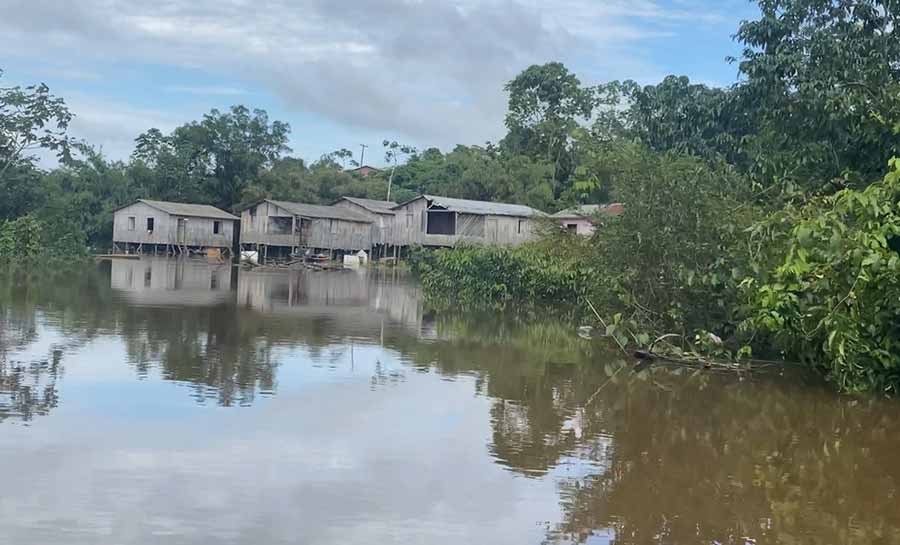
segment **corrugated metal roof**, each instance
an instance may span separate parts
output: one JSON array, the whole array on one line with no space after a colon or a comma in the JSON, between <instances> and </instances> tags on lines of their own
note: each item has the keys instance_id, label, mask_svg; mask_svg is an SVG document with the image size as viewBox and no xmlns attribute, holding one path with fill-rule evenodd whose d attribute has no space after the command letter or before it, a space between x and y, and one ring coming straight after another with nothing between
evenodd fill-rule
<instances>
[{"instance_id":1,"label":"corrugated metal roof","mask_svg":"<svg viewBox=\"0 0 900 545\"><path fill-rule=\"evenodd\" d=\"M591 205L583 205L563 210L550 216L557 219L569 219L588 218L601 213L612 215L617 215L623 213L623 206L620 202L600 205L595 204Z\"/></svg>"},{"instance_id":2,"label":"corrugated metal roof","mask_svg":"<svg viewBox=\"0 0 900 545\"><path fill-rule=\"evenodd\" d=\"M138 201L172 215L181 216L210 218L232 220L240 219L220 209L209 205L180 203L143 199L139 199Z\"/></svg>"},{"instance_id":3,"label":"corrugated metal roof","mask_svg":"<svg viewBox=\"0 0 900 545\"><path fill-rule=\"evenodd\" d=\"M349 209L330 206L306 204L284 201L266 200L290 212L295 215L310 218L314 218L335 219L365 223L372 223L372 220L362 214Z\"/></svg>"},{"instance_id":4,"label":"corrugated metal roof","mask_svg":"<svg viewBox=\"0 0 900 545\"><path fill-rule=\"evenodd\" d=\"M525 205L491 202L452 198L440 196L427 195L423 195L418 198L424 198L431 202L431 204L456 212L483 215L496 215L521 217L542 216L547 216L544 212L535 209Z\"/></svg>"},{"instance_id":5,"label":"corrugated metal roof","mask_svg":"<svg viewBox=\"0 0 900 545\"><path fill-rule=\"evenodd\" d=\"M395 215L392 209L397 206L397 202L369 199L365 198L347 197L346 196L341 198L341 200L346 200L364 208L374 213Z\"/></svg>"}]
</instances>

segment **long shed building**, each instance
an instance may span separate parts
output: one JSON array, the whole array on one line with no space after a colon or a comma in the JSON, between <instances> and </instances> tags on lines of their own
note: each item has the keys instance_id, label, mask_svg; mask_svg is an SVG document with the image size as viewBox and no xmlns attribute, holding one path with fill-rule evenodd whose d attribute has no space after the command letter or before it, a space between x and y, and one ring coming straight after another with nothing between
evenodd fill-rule
<instances>
[{"instance_id":1,"label":"long shed building","mask_svg":"<svg viewBox=\"0 0 900 545\"><path fill-rule=\"evenodd\" d=\"M425 246L453 246L461 242L503 245L516 245L536 238L536 220L547 215L529 206L452 198L429 195L421 195L394 208L394 225L391 243L400 246L420 245Z\"/></svg>"},{"instance_id":2,"label":"long shed building","mask_svg":"<svg viewBox=\"0 0 900 545\"><path fill-rule=\"evenodd\" d=\"M372 220L371 233L371 242L372 246L392 244L394 236L393 232L395 213L393 209L397 206L397 202L351 197L340 197L332 206L354 211L363 215Z\"/></svg>"},{"instance_id":3,"label":"long shed building","mask_svg":"<svg viewBox=\"0 0 900 545\"><path fill-rule=\"evenodd\" d=\"M237 217L210 205L189 204L141 199L114 212L113 240L114 251L124 251L130 253L186 253L190 250L202 250L210 248L230 250L233 244Z\"/></svg>"},{"instance_id":4,"label":"long shed building","mask_svg":"<svg viewBox=\"0 0 900 545\"><path fill-rule=\"evenodd\" d=\"M275 254L295 253L303 249L348 251L369 250L372 243L372 218L360 212L345 207L316 205L266 199L245 207L241 214L241 248L262 250L265 255L273 255L268 250L273 248Z\"/></svg>"}]
</instances>

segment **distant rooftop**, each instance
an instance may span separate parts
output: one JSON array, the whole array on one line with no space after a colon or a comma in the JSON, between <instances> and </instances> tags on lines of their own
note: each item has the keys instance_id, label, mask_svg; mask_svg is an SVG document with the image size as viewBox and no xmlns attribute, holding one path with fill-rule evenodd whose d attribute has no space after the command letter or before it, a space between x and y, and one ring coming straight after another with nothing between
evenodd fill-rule
<instances>
[{"instance_id":1,"label":"distant rooftop","mask_svg":"<svg viewBox=\"0 0 900 545\"><path fill-rule=\"evenodd\" d=\"M266 199L268 201L290 212L295 215L310 218L314 218L337 219L365 223L372 223L372 220L362 214L349 209L330 206L299 203Z\"/></svg>"},{"instance_id":2,"label":"distant rooftop","mask_svg":"<svg viewBox=\"0 0 900 545\"><path fill-rule=\"evenodd\" d=\"M423 195L407 202L412 202L420 198L424 198L431 202L431 206L438 206L454 212L484 215L496 215L521 217L542 216L546 216L545 213L525 205L492 202L452 198L440 196L428 195Z\"/></svg>"},{"instance_id":3,"label":"distant rooftop","mask_svg":"<svg viewBox=\"0 0 900 545\"><path fill-rule=\"evenodd\" d=\"M611 203L609 204L590 204L569 208L553 214L551 217L558 219L568 219L589 218L600 214L619 215L624 211L624 207L622 203Z\"/></svg>"},{"instance_id":4,"label":"distant rooftop","mask_svg":"<svg viewBox=\"0 0 900 545\"><path fill-rule=\"evenodd\" d=\"M396 202L362 198L350 197L345 196L338 200L349 201L374 213L385 214L395 214L391 209L397 206Z\"/></svg>"},{"instance_id":5,"label":"distant rooftop","mask_svg":"<svg viewBox=\"0 0 900 545\"><path fill-rule=\"evenodd\" d=\"M350 170L349 172L353 173L357 173L365 177L373 173L381 172L380 169L367 165L363 165L356 168Z\"/></svg>"},{"instance_id":6,"label":"distant rooftop","mask_svg":"<svg viewBox=\"0 0 900 545\"><path fill-rule=\"evenodd\" d=\"M220 209L209 205L179 203L144 199L140 199L136 202L140 202L163 211L171 215L179 216L208 218L232 220L240 219Z\"/></svg>"}]
</instances>

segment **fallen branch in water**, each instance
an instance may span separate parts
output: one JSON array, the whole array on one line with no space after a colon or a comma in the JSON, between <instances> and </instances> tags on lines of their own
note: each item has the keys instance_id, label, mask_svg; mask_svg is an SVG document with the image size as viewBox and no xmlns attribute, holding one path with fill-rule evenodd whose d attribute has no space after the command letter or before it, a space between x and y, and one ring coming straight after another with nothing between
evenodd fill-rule
<instances>
[{"instance_id":1,"label":"fallen branch in water","mask_svg":"<svg viewBox=\"0 0 900 545\"><path fill-rule=\"evenodd\" d=\"M657 337L644 348L639 348L631 350L615 335L606 335L612 338L623 353L640 361L633 369L638 373L656 363L664 362L677 365L713 370L734 372L751 371L776 366L779 362L760 360L716 359L696 351L683 352L676 347L677 353L666 353L654 351L655 347L668 339L677 338L684 339L683 334L669 333ZM608 333L610 328L590 300L585 298L586 303L596 318ZM636 336L626 328L627 333L635 340L635 345L640 346ZM716 336L709 334L720 345L721 341ZM726 353L731 359L731 352Z\"/></svg>"}]
</instances>

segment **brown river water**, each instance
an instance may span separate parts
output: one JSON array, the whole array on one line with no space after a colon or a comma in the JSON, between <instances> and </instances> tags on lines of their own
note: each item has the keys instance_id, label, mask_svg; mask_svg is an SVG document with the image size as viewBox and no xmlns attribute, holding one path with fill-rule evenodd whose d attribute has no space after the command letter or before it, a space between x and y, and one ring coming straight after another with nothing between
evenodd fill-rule
<instances>
[{"instance_id":1,"label":"brown river water","mask_svg":"<svg viewBox=\"0 0 900 545\"><path fill-rule=\"evenodd\" d=\"M430 312L415 281L398 273L332 272L249 272L199 261L146 259L117 261L79 270L0 274L0 544L517 544L566 543L611 544L900 544L900 404L894 401L839 396L812 376L780 370L754 375L720 374L659 367L636 373L601 341L578 338L576 325L551 318L527 319L497 314L460 315Z\"/></svg>"}]
</instances>

